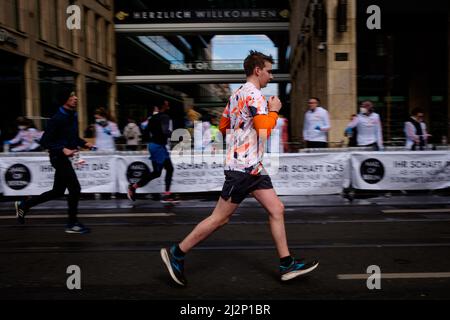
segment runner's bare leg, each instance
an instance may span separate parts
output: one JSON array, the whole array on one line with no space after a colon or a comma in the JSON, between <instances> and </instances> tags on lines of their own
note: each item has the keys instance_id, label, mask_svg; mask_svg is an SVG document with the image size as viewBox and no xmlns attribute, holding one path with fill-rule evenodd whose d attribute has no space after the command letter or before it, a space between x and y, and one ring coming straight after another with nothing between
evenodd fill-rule
<instances>
[{"instance_id":1,"label":"runner's bare leg","mask_svg":"<svg viewBox=\"0 0 450 320\"><path fill-rule=\"evenodd\" d=\"M255 190L252 194L259 203L268 211L269 215L269 221L272 235L280 258L282 258L290 255L287 243L287 238L285 229L284 212L284 206L283 204L273 189L262 189L258 190Z\"/></svg>"},{"instance_id":2,"label":"runner's bare leg","mask_svg":"<svg viewBox=\"0 0 450 320\"><path fill-rule=\"evenodd\" d=\"M210 216L206 218L197 225L191 232L179 245L180 249L185 253L186 253L196 245L205 239L210 235L216 230L227 223L230 217L239 205L231 202L231 197L227 201L220 197L218 202L214 210Z\"/></svg>"}]
</instances>

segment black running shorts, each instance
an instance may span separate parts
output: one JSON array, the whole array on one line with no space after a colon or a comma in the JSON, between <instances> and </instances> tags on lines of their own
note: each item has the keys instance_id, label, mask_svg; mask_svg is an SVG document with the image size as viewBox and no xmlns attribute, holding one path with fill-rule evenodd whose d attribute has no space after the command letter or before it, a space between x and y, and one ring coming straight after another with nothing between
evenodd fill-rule
<instances>
[{"instance_id":1,"label":"black running shorts","mask_svg":"<svg viewBox=\"0 0 450 320\"><path fill-rule=\"evenodd\" d=\"M251 175L247 173L236 171L227 170L225 173L225 182L221 194L222 198L227 201L231 196L231 202L236 204L240 204L249 194L256 190L265 189L272 189L273 187L270 177L266 174L262 175Z\"/></svg>"}]
</instances>

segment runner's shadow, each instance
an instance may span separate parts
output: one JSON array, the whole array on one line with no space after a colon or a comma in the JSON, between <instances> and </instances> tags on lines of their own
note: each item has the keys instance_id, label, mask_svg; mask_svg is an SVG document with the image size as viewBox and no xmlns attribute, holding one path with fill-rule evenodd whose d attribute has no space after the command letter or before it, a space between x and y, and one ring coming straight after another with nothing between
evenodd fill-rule
<instances>
[{"instance_id":1,"label":"runner's shadow","mask_svg":"<svg viewBox=\"0 0 450 320\"><path fill-rule=\"evenodd\" d=\"M172 279L169 273L166 269L161 269L161 273L156 276L156 280L160 282L162 286L166 286L170 288L183 290L189 287L189 283L185 286L181 286L175 283ZM165 275L164 273L165 271Z\"/></svg>"}]
</instances>

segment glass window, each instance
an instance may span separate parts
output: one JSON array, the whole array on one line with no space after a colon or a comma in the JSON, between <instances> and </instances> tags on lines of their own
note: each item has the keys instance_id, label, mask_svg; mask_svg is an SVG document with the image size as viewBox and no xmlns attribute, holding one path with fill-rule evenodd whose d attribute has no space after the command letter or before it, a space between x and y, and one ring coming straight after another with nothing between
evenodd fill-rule
<instances>
[{"instance_id":1,"label":"glass window","mask_svg":"<svg viewBox=\"0 0 450 320\"><path fill-rule=\"evenodd\" d=\"M25 115L24 96L25 96L24 83L24 58L14 55L0 49L0 101L2 101L0 108L2 116L0 118L0 137L1 141L12 139L17 132L16 127L16 117Z\"/></svg>"},{"instance_id":2,"label":"glass window","mask_svg":"<svg viewBox=\"0 0 450 320\"><path fill-rule=\"evenodd\" d=\"M139 36L138 39L152 50L165 59L170 62L184 62L184 54L168 41L165 37L161 36Z\"/></svg>"}]
</instances>

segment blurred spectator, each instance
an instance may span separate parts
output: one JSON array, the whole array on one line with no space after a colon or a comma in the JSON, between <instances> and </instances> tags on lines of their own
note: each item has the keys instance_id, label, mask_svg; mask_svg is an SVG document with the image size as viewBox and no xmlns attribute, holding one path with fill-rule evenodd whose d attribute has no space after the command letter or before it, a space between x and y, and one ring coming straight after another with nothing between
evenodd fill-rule
<instances>
[{"instance_id":1,"label":"blurred spectator","mask_svg":"<svg viewBox=\"0 0 450 320\"><path fill-rule=\"evenodd\" d=\"M308 106L309 110L305 114L304 118L303 135L304 140L307 148L328 148L327 137L327 133L330 129L330 123L328 111L324 108L320 106L320 99L314 97L308 98Z\"/></svg>"},{"instance_id":2,"label":"blurred spectator","mask_svg":"<svg viewBox=\"0 0 450 320\"><path fill-rule=\"evenodd\" d=\"M279 153L288 152L288 121L283 115L279 115L274 130L272 130L268 142L267 148L267 152L272 153Z\"/></svg>"},{"instance_id":3,"label":"blurred spectator","mask_svg":"<svg viewBox=\"0 0 450 320\"><path fill-rule=\"evenodd\" d=\"M195 121L194 126L193 136L194 140L194 151L196 152L200 152L205 150L205 146L207 146L211 140L210 128L209 115L205 114L203 114L199 120L200 121Z\"/></svg>"},{"instance_id":4,"label":"blurred spectator","mask_svg":"<svg viewBox=\"0 0 450 320\"><path fill-rule=\"evenodd\" d=\"M95 119L95 145L98 151L116 151L115 138L120 138L121 134L116 123L115 123L110 115L105 108L101 107L96 110L94 115Z\"/></svg>"},{"instance_id":5,"label":"blurred spectator","mask_svg":"<svg viewBox=\"0 0 450 320\"><path fill-rule=\"evenodd\" d=\"M194 106L190 105L191 106L186 106L185 109L186 116L185 117L185 127L190 133L192 138L194 127L194 122L199 121L201 120L202 116L200 113L194 110Z\"/></svg>"},{"instance_id":6,"label":"blurred spectator","mask_svg":"<svg viewBox=\"0 0 450 320\"><path fill-rule=\"evenodd\" d=\"M219 134L221 138L221 136L222 136L218 127L217 117L215 115L211 115L210 122L211 126L210 124L211 137L212 143L215 143L218 139Z\"/></svg>"},{"instance_id":7,"label":"blurred spectator","mask_svg":"<svg viewBox=\"0 0 450 320\"><path fill-rule=\"evenodd\" d=\"M123 132L124 138L125 136L127 147L126 145L127 150L134 151L136 151L140 142L141 132L138 125L136 123L133 119L128 119L128 123L125 127Z\"/></svg>"},{"instance_id":8,"label":"blurred spectator","mask_svg":"<svg viewBox=\"0 0 450 320\"><path fill-rule=\"evenodd\" d=\"M288 142L289 138L288 129L288 119L283 116L284 115L279 115L276 126L276 129L278 129L280 133L280 152L288 152L289 148Z\"/></svg>"},{"instance_id":9,"label":"blurred spectator","mask_svg":"<svg viewBox=\"0 0 450 320\"><path fill-rule=\"evenodd\" d=\"M41 149L39 143L40 138L41 138L43 133L36 129L34 124L32 120L24 117L18 117L16 121L18 126L18 132L16 136L12 139L4 142L5 144L12 145L16 145L9 151L16 152L21 152L40 151Z\"/></svg>"},{"instance_id":10,"label":"blurred spectator","mask_svg":"<svg viewBox=\"0 0 450 320\"><path fill-rule=\"evenodd\" d=\"M411 116L405 123L404 130L406 137L406 149L411 150L423 150L427 143L428 138L432 136L427 133L426 123L425 125L424 120L424 110L420 108L416 108L412 110Z\"/></svg>"},{"instance_id":11,"label":"blurred spectator","mask_svg":"<svg viewBox=\"0 0 450 320\"><path fill-rule=\"evenodd\" d=\"M358 131L357 140L357 146L370 147L376 151L383 150L383 140L381 122L379 114L375 113L373 103L370 101L362 101L360 108L360 112L347 126L345 133L348 134L350 133L352 129L356 127Z\"/></svg>"},{"instance_id":12,"label":"blurred spectator","mask_svg":"<svg viewBox=\"0 0 450 320\"><path fill-rule=\"evenodd\" d=\"M357 131L358 133L357 127L355 127L345 131L345 136L348 137L348 147L357 147ZM354 121L357 116L356 114L352 114L351 118L350 119L351 122Z\"/></svg>"},{"instance_id":13,"label":"blurred spectator","mask_svg":"<svg viewBox=\"0 0 450 320\"><path fill-rule=\"evenodd\" d=\"M213 141L211 129L211 116L207 113L205 113L202 117L201 121L202 131L202 151L209 151L209 153L212 149L212 143Z\"/></svg>"}]
</instances>

